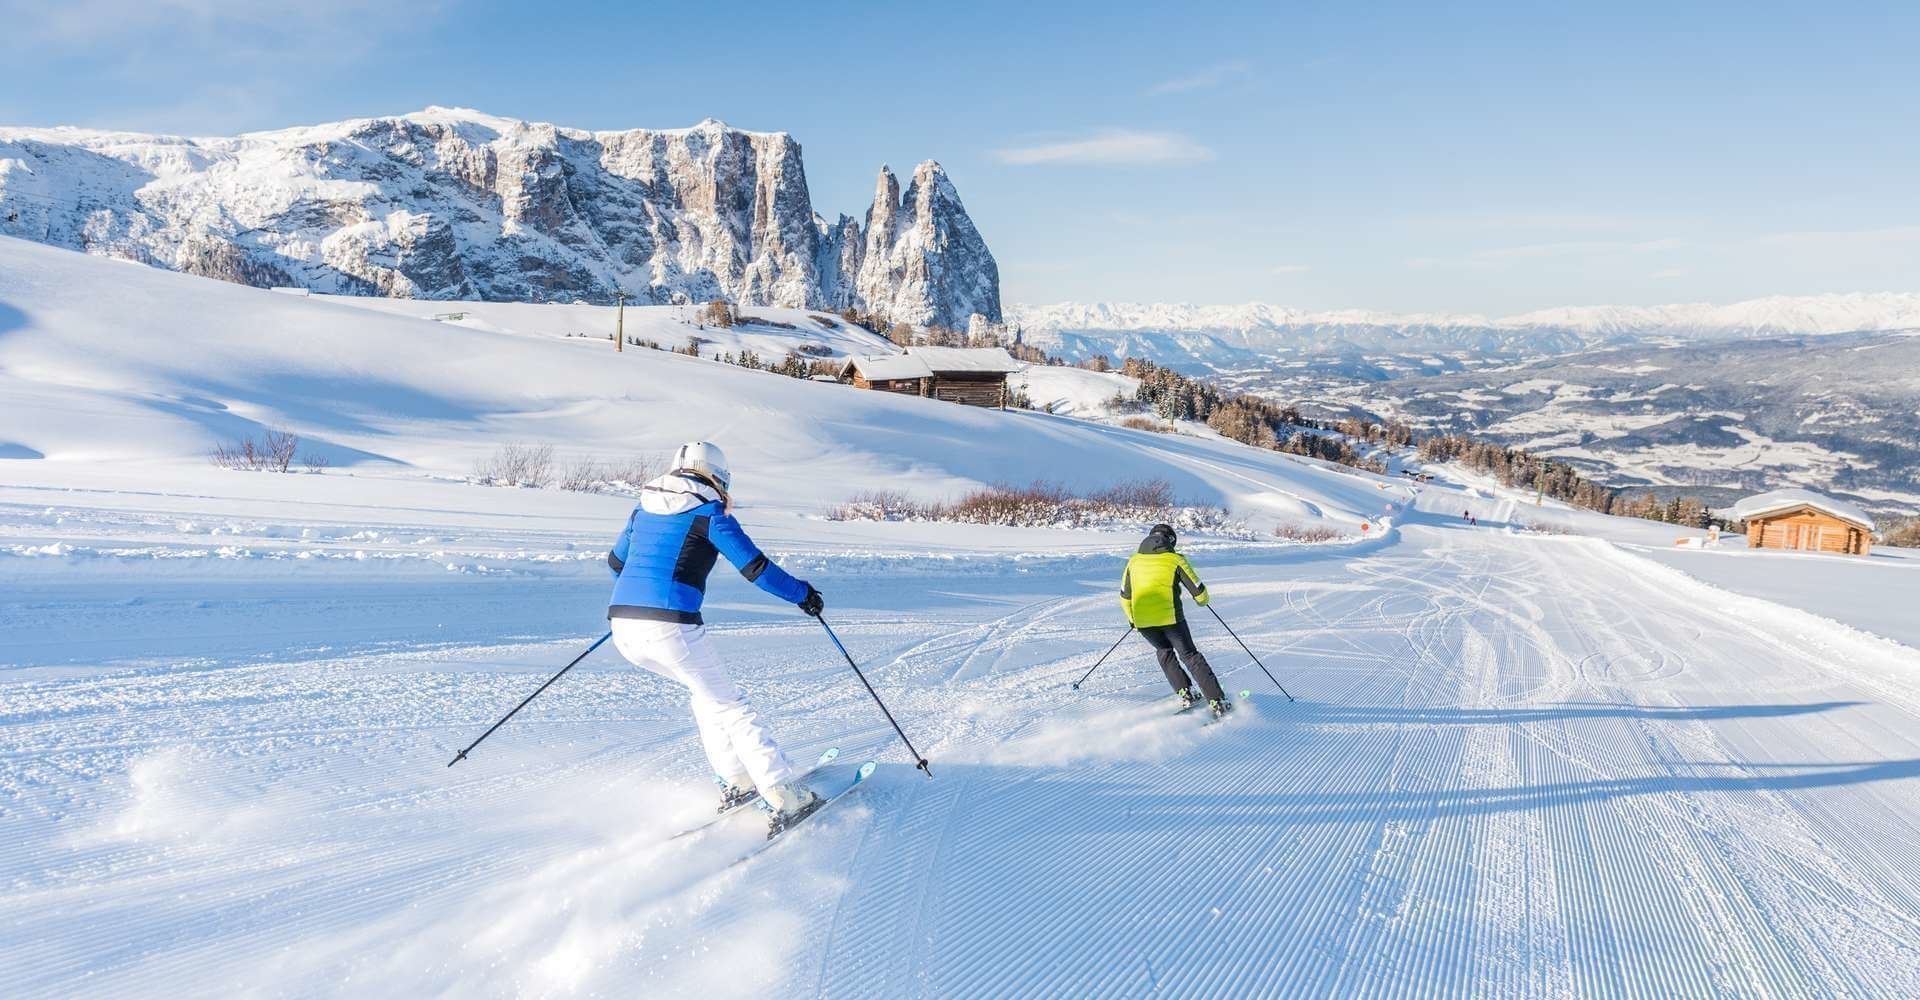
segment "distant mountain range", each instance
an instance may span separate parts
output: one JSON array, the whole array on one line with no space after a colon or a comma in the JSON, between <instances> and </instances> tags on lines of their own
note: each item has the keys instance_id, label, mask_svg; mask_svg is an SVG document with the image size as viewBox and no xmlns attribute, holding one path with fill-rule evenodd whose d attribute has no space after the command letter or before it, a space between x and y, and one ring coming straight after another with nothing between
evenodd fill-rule
<instances>
[{"instance_id":1,"label":"distant mountain range","mask_svg":"<svg viewBox=\"0 0 1920 1000\"><path fill-rule=\"evenodd\" d=\"M1800 485L1845 495L1880 513L1920 513L1920 307L1920 293L1876 293L1766 298L1725 305L1567 307L1501 318L1360 311L1311 312L1266 305L1092 304L1012 305L1006 315L1025 341L1069 358L1142 356L1325 416L1360 415L1405 420L1427 431L1461 432L1562 458L1611 487L1692 494L1717 504L1763 489Z\"/></svg>"},{"instance_id":2,"label":"distant mountain range","mask_svg":"<svg viewBox=\"0 0 1920 1000\"><path fill-rule=\"evenodd\" d=\"M813 211L798 143L785 133L746 132L709 119L687 129L592 132L502 118L464 109L430 108L417 113L218 138L190 138L65 128L0 128L0 233L251 285L296 285L320 292L412 298L611 302L616 292L658 304L726 299L744 305L861 309L893 320L965 329L975 313L996 322L1001 314L997 265L939 163L919 163L905 190L884 166L866 216L829 221Z\"/></svg>"},{"instance_id":3,"label":"distant mountain range","mask_svg":"<svg viewBox=\"0 0 1920 1000\"><path fill-rule=\"evenodd\" d=\"M1144 353L1166 363L1204 369L1241 368L1265 358L1284 360L1305 356L1464 352L1518 356L1557 354L1609 345L1664 340L1673 342L1920 329L1920 293L1870 293L1795 297L1777 296L1724 305L1697 303L1643 307L1621 306L1564 307L1499 318L1472 315L1400 314L1363 310L1305 311L1259 303L1219 306L1177 304L1071 303L1008 306L1007 320L1030 343L1076 359L1100 352L1115 356Z\"/></svg>"},{"instance_id":4,"label":"distant mountain range","mask_svg":"<svg viewBox=\"0 0 1920 1000\"><path fill-rule=\"evenodd\" d=\"M1920 513L1920 334L1859 333L1602 349L1527 363L1381 381L1313 379L1312 389L1323 405L1397 417L1429 430L1458 431L1562 458L1617 488L1651 487L1664 495L1686 492L1723 505L1741 495L1786 486L1802 486L1851 497L1869 509L1890 513ZM1273 387L1271 374L1247 373L1239 381Z\"/></svg>"}]
</instances>

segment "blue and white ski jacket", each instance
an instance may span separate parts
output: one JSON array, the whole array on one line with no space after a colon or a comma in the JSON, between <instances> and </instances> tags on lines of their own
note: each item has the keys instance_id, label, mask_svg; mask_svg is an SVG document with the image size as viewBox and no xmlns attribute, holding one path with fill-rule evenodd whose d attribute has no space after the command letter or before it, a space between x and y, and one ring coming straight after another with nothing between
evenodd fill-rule
<instances>
[{"instance_id":1,"label":"blue and white ski jacket","mask_svg":"<svg viewBox=\"0 0 1920 1000\"><path fill-rule=\"evenodd\" d=\"M722 554L746 579L777 598L797 604L804 600L810 587L773 564L749 538L737 520L725 511L725 504L712 486L692 478L669 473L650 482L607 558L615 578L608 618L630 618L702 624L701 609L708 576Z\"/></svg>"}]
</instances>

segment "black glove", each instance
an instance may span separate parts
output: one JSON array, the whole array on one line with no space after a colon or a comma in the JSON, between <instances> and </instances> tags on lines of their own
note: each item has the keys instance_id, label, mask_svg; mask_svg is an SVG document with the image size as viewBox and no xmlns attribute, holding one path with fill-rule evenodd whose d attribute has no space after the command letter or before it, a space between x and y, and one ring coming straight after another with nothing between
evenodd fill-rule
<instances>
[{"instance_id":1,"label":"black glove","mask_svg":"<svg viewBox=\"0 0 1920 1000\"><path fill-rule=\"evenodd\" d=\"M819 591L808 584L806 596L798 603L798 607L806 614L818 618L822 614L824 607L824 600Z\"/></svg>"}]
</instances>

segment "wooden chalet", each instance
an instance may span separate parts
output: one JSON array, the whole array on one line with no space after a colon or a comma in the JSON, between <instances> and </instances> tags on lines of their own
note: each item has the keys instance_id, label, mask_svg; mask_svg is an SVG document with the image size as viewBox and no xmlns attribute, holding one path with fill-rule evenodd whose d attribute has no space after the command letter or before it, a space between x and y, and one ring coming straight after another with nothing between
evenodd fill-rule
<instances>
[{"instance_id":1,"label":"wooden chalet","mask_svg":"<svg viewBox=\"0 0 1920 1000\"><path fill-rule=\"evenodd\" d=\"M911 347L902 354L849 358L842 370L842 379L859 388L922 396L976 406L1005 408L1010 398L1007 376L1025 367L1000 348L971 349L965 348Z\"/></svg>"},{"instance_id":2,"label":"wooden chalet","mask_svg":"<svg viewBox=\"0 0 1920 1000\"><path fill-rule=\"evenodd\" d=\"M1875 526L1870 517L1853 505L1802 489L1783 489L1745 498L1735 505L1731 513L1744 523L1749 548L1767 548L1855 555L1868 555Z\"/></svg>"}]
</instances>

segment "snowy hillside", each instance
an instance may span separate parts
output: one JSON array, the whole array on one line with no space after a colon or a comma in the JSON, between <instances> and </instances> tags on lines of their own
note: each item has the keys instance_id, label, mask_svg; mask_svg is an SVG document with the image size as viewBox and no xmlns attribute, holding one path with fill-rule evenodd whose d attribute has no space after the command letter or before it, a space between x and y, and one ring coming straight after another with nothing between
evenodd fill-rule
<instances>
[{"instance_id":1,"label":"snowy hillside","mask_svg":"<svg viewBox=\"0 0 1920 1000\"><path fill-rule=\"evenodd\" d=\"M846 358L899 352L892 342L830 313L813 310L746 306L737 310L738 323L731 327L714 326L702 319L700 306L625 306L623 321L617 307L572 303L503 303L468 301L439 302L347 296L312 296L314 301L414 319L427 319L467 330L549 337L595 339L610 351L610 338L620 322L629 341L653 342L668 350L686 350L694 338L704 358L749 351L775 363L791 352L808 359Z\"/></svg>"},{"instance_id":2,"label":"snowy hillside","mask_svg":"<svg viewBox=\"0 0 1920 1000\"><path fill-rule=\"evenodd\" d=\"M1089 491L1138 478L1165 478L1183 500L1228 506L1261 526L1280 516L1326 517L1352 527L1380 512L1379 490L1367 476L1217 442L1152 435L1030 413L992 411L811 382L653 350L611 351L612 309L589 306L460 304L457 322L419 318L423 303L291 297L0 238L0 297L10 329L0 332L0 444L18 481L64 482L71 476L112 477L112 465L150 465L169 474L204 479L211 448L280 428L340 472L388 477L463 476L504 442L550 443L562 460L664 454L685 439L708 437L725 444L758 502L796 513L817 513L858 491L885 489L939 499L981 484L1042 478ZM885 346L873 336L782 311L796 330L764 326L700 330L663 308L629 310L630 336L723 338L709 353L737 343L774 357L810 344L842 354ZM139 316L137 336L124 324Z\"/></svg>"},{"instance_id":3,"label":"snowy hillside","mask_svg":"<svg viewBox=\"0 0 1920 1000\"><path fill-rule=\"evenodd\" d=\"M220 138L189 138L77 129L0 128L0 233L256 286L288 285L335 293L435 299L610 301L618 290L658 304L726 299L744 305L870 310L897 321L965 329L972 314L1000 318L998 268L944 170L932 160L918 165L904 194L891 170L882 166L874 200L864 219L823 219L812 206L799 144L787 134L746 132L710 119L688 129L592 132L493 116L466 109L433 107L419 112Z\"/></svg>"},{"instance_id":4,"label":"snowy hillside","mask_svg":"<svg viewBox=\"0 0 1920 1000\"><path fill-rule=\"evenodd\" d=\"M1857 559L1672 546L1699 533L1588 514L1475 481L1417 486L1211 439L858 391L649 350L611 351L601 307L488 305L436 322L428 305L293 297L0 238L0 926L0 996L751 997L1914 996L1920 987L1920 632L1912 624L1920 561L1889 551ZM472 463L506 442L548 443L566 458L655 454L693 435L721 441L733 456L738 517L775 559L824 593L826 617L931 768L926 778L817 624L722 568L709 581L706 633L792 756L877 762L870 781L770 845L752 809L707 828L717 796L680 687L601 646L459 763L447 761L607 629L608 548L633 498L464 482ZM1119 613L1118 579L1139 532L824 520L822 510L863 489L939 497L995 480L1055 479L1088 489L1150 475L1247 519L1258 535L1182 538L1211 595L1187 620L1238 708L1222 721L1174 713L1169 683ZM323 472L287 475L214 469L207 448L282 426L333 460ZM730 343L857 348L860 336L769 309ZM1027 392L1089 410L1127 381L1077 369L1032 370ZM664 340L683 320L668 307L628 311L629 332ZM1349 536L1323 544L1278 543L1266 527L1285 524Z\"/></svg>"}]
</instances>

